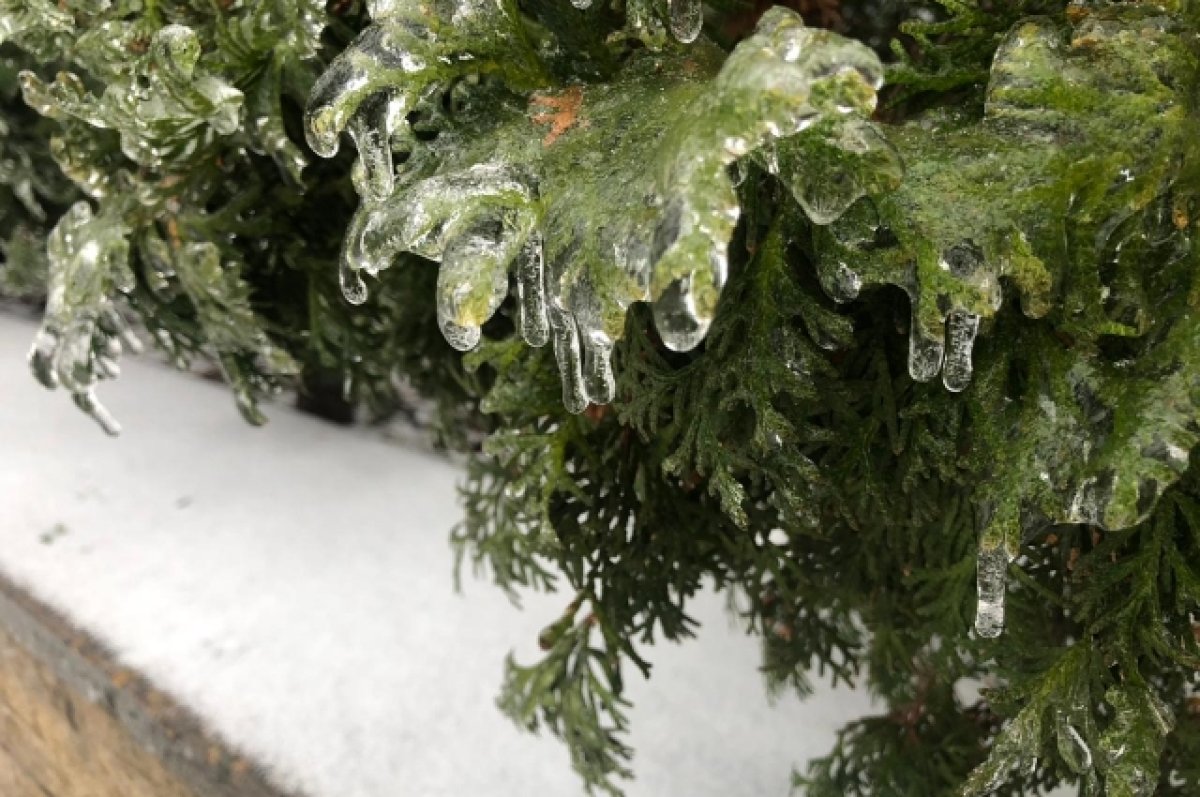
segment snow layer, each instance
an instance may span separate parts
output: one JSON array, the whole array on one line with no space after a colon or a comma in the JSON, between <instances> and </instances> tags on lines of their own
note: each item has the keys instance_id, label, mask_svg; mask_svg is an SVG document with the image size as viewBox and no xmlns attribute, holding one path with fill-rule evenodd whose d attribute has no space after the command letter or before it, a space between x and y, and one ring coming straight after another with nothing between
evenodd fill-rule
<instances>
[{"instance_id":1,"label":"snow layer","mask_svg":"<svg viewBox=\"0 0 1200 797\"><path fill-rule=\"evenodd\" d=\"M488 584L466 579L462 595L453 592L447 531L456 520L456 467L436 455L387 443L368 430L345 430L276 406L269 426L256 430L241 422L224 387L168 370L146 359L128 359L121 379L101 386L106 403L126 428L122 437L110 440L62 394L49 394L28 375L24 357L35 328L29 319L0 314L0 570L110 646L120 658L192 709L232 745L262 764L279 784L318 797L522 797L533 794L567 797L582 791L558 742L519 733L493 708L504 655L512 648L527 662L536 652L536 634L567 602L566 596L531 596L520 611ZM649 684L629 673L637 777L629 797L786 796L790 769L831 747L834 728L869 708L864 693L822 690L803 704L791 696L769 706L757 673L758 645L727 618L722 598L706 594L692 608L703 624L698 640L648 650L656 669Z\"/></svg>"}]
</instances>

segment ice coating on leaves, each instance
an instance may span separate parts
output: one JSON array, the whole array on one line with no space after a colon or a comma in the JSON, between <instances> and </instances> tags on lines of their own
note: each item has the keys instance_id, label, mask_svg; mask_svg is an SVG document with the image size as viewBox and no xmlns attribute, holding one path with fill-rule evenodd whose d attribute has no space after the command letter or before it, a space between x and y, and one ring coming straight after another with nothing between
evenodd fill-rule
<instances>
[{"instance_id":1,"label":"ice coating on leaves","mask_svg":"<svg viewBox=\"0 0 1200 797\"><path fill-rule=\"evenodd\" d=\"M356 214L347 233L340 266L342 285L348 300L355 304L367 300L367 290L359 271L374 275L388 267L396 253L406 251L432 258L442 258L451 247L455 255L439 275L439 318L442 329L453 329L451 343L462 349L470 349L479 341L479 328L496 310L507 291L507 267L527 241L535 220L534 197L529 181L514 169L479 163L461 173L429 178L391 201L371 202L369 190L362 209Z\"/></svg>"},{"instance_id":2,"label":"ice coating on leaves","mask_svg":"<svg viewBox=\"0 0 1200 797\"><path fill-rule=\"evenodd\" d=\"M1160 759L1166 738L1174 726L1174 719L1169 708L1147 687L1129 684L1111 687L1105 694L1105 700L1112 708L1114 715L1112 723L1100 739L1099 752L1103 758L1107 793L1119 797L1148 797L1156 792Z\"/></svg>"},{"instance_id":3,"label":"ice coating on leaves","mask_svg":"<svg viewBox=\"0 0 1200 797\"><path fill-rule=\"evenodd\" d=\"M307 164L307 158L287 134L283 124L283 113L281 105L282 83L282 70L277 60L273 61L252 93L247 96L247 111L251 116L249 130L253 138L253 148L258 152L270 155L294 186L302 185L301 172Z\"/></svg>"},{"instance_id":4,"label":"ice coating on leaves","mask_svg":"<svg viewBox=\"0 0 1200 797\"><path fill-rule=\"evenodd\" d=\"M819 279L830 296L845 302L865 286L891 283L910 296L909 372L919 382L940 376L947 390L962 391L981 381L971 351L1001 309L1003 280L1018 297L1025 315L1048 321L1023 328L1026 342L1005 341L1008 346L1038 353L1012 399L996 410L974 413L993 478L981 486L981 502L992 507L981 530L978 631L983 635L999 633L999 551L1016 552L1024 535L1049 522L1076 522L1123 529L1145 517L1159 494L1185 469L1186 453L1196 442L1197 395L1187 376L1200 363L1192 335L1194 312L1179 295L1169 299L1178 308L1173 329L1152 330L1145 320L1166 310L1146 307L1149 286L1165 279L1137 265L1146 262L1180 263L1192 256L1186 199L1170 195L1181 159L1195 137L1183 87L1194 85L1195 59L1169 18L1133 3L1080 8L1067 26L1042 17L1025 20L1010 32L995 54L981 122L936 111L887 132L906 168L903 182L892 192L873 192L815 235ZM1013 391L1012 370L995 364L978 388L980 398ZM1125 364L1108 363L1102 354L1101 337L1138 343L1139 355Z\"/></svg>"},{"instance_id":5,"label":"ice coating on leaves","mask_svg":"<svg viewBox=\"0 0 1200 797\"><path fill-rule=\"evenodd\" d=\"M889 281L905 290L911 301L909 373L915 381L926 382L941 374L946 388L956 392L966 389L971 379L973 344L982 318L992 315L1000 306L1001 292L1000 275L985 265L983 254L970 238L940 250L922 244L910 261L899 238L881 218L873 200L864 200L833 224L829 232L822 235L825 247L818 275L827 292L840 302L854 298L863 285ZM892 201L887 196L879 202Z\"/></svg>"},{"instance_id":6,"label":"ice coating on leaves","mask_svg":"<svg viewBox=\"0 0 1200 797\"><path fill-rule=\"evenodd\" d=\"M532 54L525 47L512 11L504 4L438 0L429 4L410 0L380 0L369 5L373 22L335 59L317 81L307 102L305 133L311 149L327 158L337 153L339 135L347 130L354 139L365 174L366 195L377 200L389 196L394 186L392 138L404 136L407 126L405 115L413 110L419 99L440 84L459 75L491 71L501 71L510 83L519 86L538 82L540 73Z\"/></svg>"},{"instance_id":7,"label":"ice coating on leaves","mask_svg":"<svg viewBox=\"0 0 1200 797\"><path fill-rule=\"evenodd\" d=\"M361 272L375 275L403 251L442 261L438 301L440 323L452 345L469 349L504 297L502 286L510 270L517 276L519 332L531 346L552 342L562 377L565 406L575 412L612 400L616 386L609 355L623 331L626 310L633 302L652 301L656 326L665 345L683 351L698 345L710 325L727 272L727 247L740 213L728 166L772 143L804 132L829 117L869 114L883 75L878 59L866 47L826 31L806 28L796 14L776 8L763 16L757 31L725 58L714 46L698 41L684 58L662 53L642 53L611 83L532 94L529 107L471 121L473 147L429 144L429 157L413 157L394 178L394 193L382 196L382 181L363 180L363 202L348 231L341 264L343 285L351 302L367 298ZM332 67L310 105L309 134L322 142L336 142L336 133L387 92L403 91L408 78L384 67L382 80L369 71L380 58L398 64L404 52L361 50L352 57L365 77L356 81ZM377 145L391 136L355 135L364 163L378 158ZM425 172L436 158L435 174Z\"/></svg>"},{"instance_id":8,"label":"ice coating on leaves","mask_svg":"<svg viewBox=\"0 0 1200 797\"><path fill-rule=\"evenodd\" d=\"M899 185L903 174L903 166L898 153L876 125L856 114L824 117L811 126L804 136L791 137L765 149L759 158L762 165L785 183L810 219L818 225L828 225L840 218L853 203L867 195L878 195L894 189Z\"/></svg>"},{"instance_id":9,"label":"ice coating on leaves","mask_svg":"<svg viewBox=\"0 0 1200 797\"><path fill-rule=\"evenodd\" d=\"M54 34L70 31L74 21L68 11L64 10L56 0L0 0L0 45L20 35L39 34L51 39Z\"/></svg>"},{"instance_id":10,"label":"ice coating on leaves","mask_svg":"<svg viewBox=\"0 0 1200 797\"><path fill-rule=\"evenodd\" d=\"M0 27L13 32L15 44L65 68L50 82L29 71L20 74L22 94L30 108L56 121L49 149L64 174L99 205L94 221L83 224L86 205L65 216L58 246L67 253L67 241L90 237L121 264L132 246L146 283L127 297L125 280L87 278L86 251L50 257L50 283L63 285L66 297L88 296L61 302L35 345L33 361L40 379L69 387L79 403L112 430L116 427L85 389L90 382L116 374L112 355L83 357L85 334L100 307L97 340L127 312L141 316L152 336L179 363L191 352L204 349L215 355L247 420L262 422L254 401L295 368L287 354L271 343L250 304L238 252L254 222L244 206L255 201L251 187L258 184L247 150L272 157L295 190L306 160L284 129L282 97L307 86L301 61L314 55L326 16L320 0L231 0L211 13L133 13L121 3L65 3L56 18L38 0L15 12L0 3ZM18 30L13 18L36 21Z\"/></svg>"},{"instance_id":11,"label":"ice coating on leaves","mask_svg":"<svg viewBox=\"0 0 1200 797\"><path fill-rule=\"evenodd\" d=\"M640 40L652 49L660 49L666 43L668 36L663 18L665 9L660 9L659 0L626 0L625 7L626 32L631 36Z\"/></svg>"},{"instance_id":12,"label":"ice coating on leaves","mask_svg":"<svg viewBox=\"0 0 1200 797\"><path fill-rule=\"evenodd\" d=\"M95 397L94 384L100 379L115 377L119 372L117 361L124 348L136 350L140 347L110 297L114 292L132 290L133 277L128 264L127 230L118 219L94 215L88 203L81 201L72 206L63 216L48 237L47 247L50 263L50 273L45 314L29 355L31 368L38 381L48 388L61 387L69 392L78 406L93 418L109 434L116 435L121 428Z\"/></svg>"},{"instance_id":13,"label":"ice coating on leaves","mask_svg":"<svg viewBox=\"0 0 1200 797\"><path fill-rule=\"evenodd\" d=\"M287 93L287 83L296 78L296 63L315 57L326 18L324 3L319 0L232 0L225 4L226 11L215 18L215 43L221 51L236 55L240 66L257 78L244 84L246 123L243 129L249 134L251 150L272 157L287 180L295 187L301 186L301 173L308 159L287 134L283 119L282 97ZM269 54L264 65L263 53Z\"/></svg>"},{"instance_id":14,"label":"ice coating on leaves","mask_svg":"<svg viewBox=\"0 0 1200 797\"><path fill-rule=\"evenodd\" d=\"M1019 692L1023 706L992 740L986 760L976 766L957 794L961 797L988 797L1007 785L1011 787L1013 772L1034 773L1047 736L1052 732L1070 770L1080 776L1085 785L1082 793L1093 794L1096 783L1095 769L1098 764L1087 741L1097 736L1090 679L1086 675L1088 660L1093 653L1088 644L1076 644L1066 648L1054 662L1048 666L1034 685ZM1049 718L1053 719L1053 727L1047 727Z\"/></svg>"},{"instance_id":15,"label":"ice coating on leaves","mask_svg":"<svg viewBox=\"0 0 1200 797\"><path fill-rule=\"evenodd\" d=\"M23 92L27 103L41 114L57 118L75 118L95 127L112 129L119 132L122 152L137 165L157 170L191 157L197 149L209 146L216 136L233 134L238 128L243 93L222 80L196 69L201 49L195 33L183 25L168 25L155 33L138 73L127 74L125 81L111 84L99 99L89 94L80 77L64 71L48 86L30 71L21 74Z\"/></svg>"}]
</instances>

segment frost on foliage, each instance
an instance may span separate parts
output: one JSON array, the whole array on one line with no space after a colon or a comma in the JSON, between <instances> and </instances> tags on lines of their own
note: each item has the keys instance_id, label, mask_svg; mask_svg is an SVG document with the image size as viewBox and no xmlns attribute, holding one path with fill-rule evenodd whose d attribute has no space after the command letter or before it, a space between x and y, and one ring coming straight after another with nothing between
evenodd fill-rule
<instances>
[{"instance_id":1,"label":"frost on foliage","mask_svg":"<svg viewBox=\"0 0 1200 797\"><path fill-rule=\"evenodd\" d=\"M699 41L683 57L643 52L611 82L532 94L528 107L492 106L474 116L468 111L426 148L404 139L401 113L466 62L485 72L496 52L474 54L454 38L448 44L410 43L397 32L394 6L387 17L363 33L319 81L309 105L308 133L315 150L331 154L340 130L348 128L360 150L363 203L348 229L341 266L343 285L352 302L367 298L361 273L377 274L403 250L441 261L437 300L441 326L451 344L466 350L480 342L480 329L506 298L510 271L516 276L519 332L531 346L552 342L562 377L564 402L572 412L612 400L615 389L610 356L631 303L651 300L658 332L670 349L689 350L702 340L712 320L727 270L727 246L740 213L729 166L777 142L789 152L787 141L830 118L869 114L883 73L875 55L862 45L824 31L806 28L796 14L778 8L764 15L757 31L726 58L713 46ZM838 184L828 196L816 184L805 186L825 222L862 194ZM491 21L476 20L474 5L461 6L471 25L504 25L502 12L490 10ZM393 175L390 145L411 150L409 160ZM830 128L822 140L836 141Z\"/></svg>"},{"instance_id":2,"label":"frost on foliage","mask_svg":"<svg viewBox=\"0 0 1200 797\"><path fill-rule=\"evenodd\" d=\"M128 263L128 230L119 219L94 215L89 205L81 200L70 208L49 236L47 246L50 264L50 274L44 319L30 354L31 367L38 380L48 388L62 387L71 393L76 404L97 421L106 432L116 435L121 427L95 398L94 386L99 379L115 377L118 373L117 360L124 348L139 349L111 297L116 293L132 290L134 279Z\"/></svg>"},{"instance_id":3,"label":"frost on foliage","mask_svg":"<svg viewBox=\"0 0 1200 797\"><path fill-rule=\"evenodd\" d=\"M974 391L983 452L994 478L982 486L982 525L977 632L992 637L1002 629L1005 574L1025 531L1052 522L1089 523L1116 530L1144 519L1159 494L1182 474L1198 432L1200 338L1194 302L1187 301L1191 270L1190 197L1172 193L1181 162L1196 140L1187 92L1195 87L1195 57L1177 23L1150 4L1094 4L1075 9L1070 26L1034 17L1015 26L996 52L982 121L974 124L937 113L887 132L906 164L905 180L895 192L860 202L818 237L820 279L831 296L849 301L866 285L888 283L907 291L911 304L909 371L920 382L940 375L947 389L960 392L971 384L975 336L1001 308L1003 279L1018 296L1025 315L1049 320L1061 332L1054 338L1043 325L1028 325L1025 342L1004 341L1009 350L1033 352L1022 395L1012 394L1010 367L997 365ZM1148 271L1144 263L1167 263L1161 274ZM1104 351L1123 347L1129 352L1113 358Z\"/></svg>"}]
</instances>

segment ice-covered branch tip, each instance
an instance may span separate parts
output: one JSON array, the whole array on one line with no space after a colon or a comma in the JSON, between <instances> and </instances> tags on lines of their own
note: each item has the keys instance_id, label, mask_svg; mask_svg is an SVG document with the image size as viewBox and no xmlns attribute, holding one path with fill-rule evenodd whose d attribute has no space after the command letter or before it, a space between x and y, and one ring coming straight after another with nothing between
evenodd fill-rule
<instances>
[{"instance_id":1,"label":"ice-covered branch tip","mask_svg":"<svg viewBox=\"0 0 1200 797\"><path fill-rule=\"evenodd\" d=\"M50 261L50 279L44 318L29 355L31 368L38 380L48 388L62 387L71 393L77 406L96 420L105 431L112 435L119 433L120 426L95 397L94 386L99 379L115 377L119 372L117 361L124 348L139 351L140 345L130 331L111 298L114 294L133 289L134 277L128 265L128 230L117 217L94 216L88 203L80 201L68 210L48 237L47 248Z\"/></svg>"},{"instance_id":2,"label":"ice-covered branch tip","mask_svg":"<svg viewBox=\"0 0 1200 797\"><path fill-rule=\"evenodd\" d=\"M114 79L99 97L90 94L83 79L71 72L62 72L48 85L32 72L21 72L22 94L29 105L43 115L64 120L75 119L93 127L118 131L122 153L139 166L156 171L185 171L220 138L238 132L244 98L242 92L223 79L198 68L200 45L197 33L183 25L169 25L155 32L145 56L136 60L118 79ZM131 30L106 31L119 43L129 46L133 39Z\"/></svg>"},{"instance_id":3,"label":"ice-covered branch tip","mask_svg":"<svg viewBox=\"0 0 1200 797\"><path fill-rule=\"evenodd\" d=\"M429 143L421 172L406 166L393 175L391 153L397 96L406 104L427 88L428 76L402 67L416 58L440 62L445 54L390 35L391 49L378 49L385 28L368 29L319 82L309 106L308 133L328 153L343 128L355 138L364 165L363 202L348 231L341 265L343 287L353 303L367 298L360 272L375 275L404 251L441 261L437 301L441 326L451 344L467 350L480 341L480 329L507 296L508 272L515 264L520 334L532 346L553 342L562 377L565 405L572 411L612 400L615 389L610 357L630 303L651 300L660 337L673 349L688 350L704 339L726 277L728 244L740 213L729 165L803 133L822 120L869 116L883 75L879 60L865 45L809 27L792 11L774 8L728 57L701 40L684 57L644 52L610 83L571 87L573 122L544 137L546 94L538 95L532 109L503 109L461 120L451 143ZM832 221L866 190L866 182L832 182L826 196L816 184L804 184L806 208L820 208L815 221ZM458 38L449 45L458 62L469 60ZM882 158L895 170L894 155L884 145Z\"/></svg>"},{"instance_id":4,"label":"ice-covered branch tip","mask_svg":"<svg viewBox=\"0 0 1200 797\"><path fill-rule=\"evenodd\" d=\"M321 156L330 157L338 151L338 138L344 130L353 138L359 154L366 194L379 199L390 195L394 187L393 145L407 143L408 125L405 117L428 92L460 75L499 72L510 82L520 86L539 83L540 74L516 19L504 3L481 0L437 0L428 3L411 0L375 0L367 5L373 21L330 65L313 86L306 108L305 134L310 147Z\"/></svg>"}]
</instances>

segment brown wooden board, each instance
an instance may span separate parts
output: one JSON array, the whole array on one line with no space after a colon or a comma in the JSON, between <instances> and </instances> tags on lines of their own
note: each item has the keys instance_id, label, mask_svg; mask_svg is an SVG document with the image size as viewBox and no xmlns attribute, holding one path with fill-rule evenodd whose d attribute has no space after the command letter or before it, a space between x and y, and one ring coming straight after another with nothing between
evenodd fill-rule
<instances>
[{"instance_id":1,"label":"brown wooden board","mask_svg":"<svg viewBox=\"0 0 1200 797\"><path fill-rule=\"evenodd\" d=\"M293 797L271 786L258 768L205 729L194 715L136 673L119 665L104 647L0 574L0 797Z\"/></svg>"}]
</instances>

